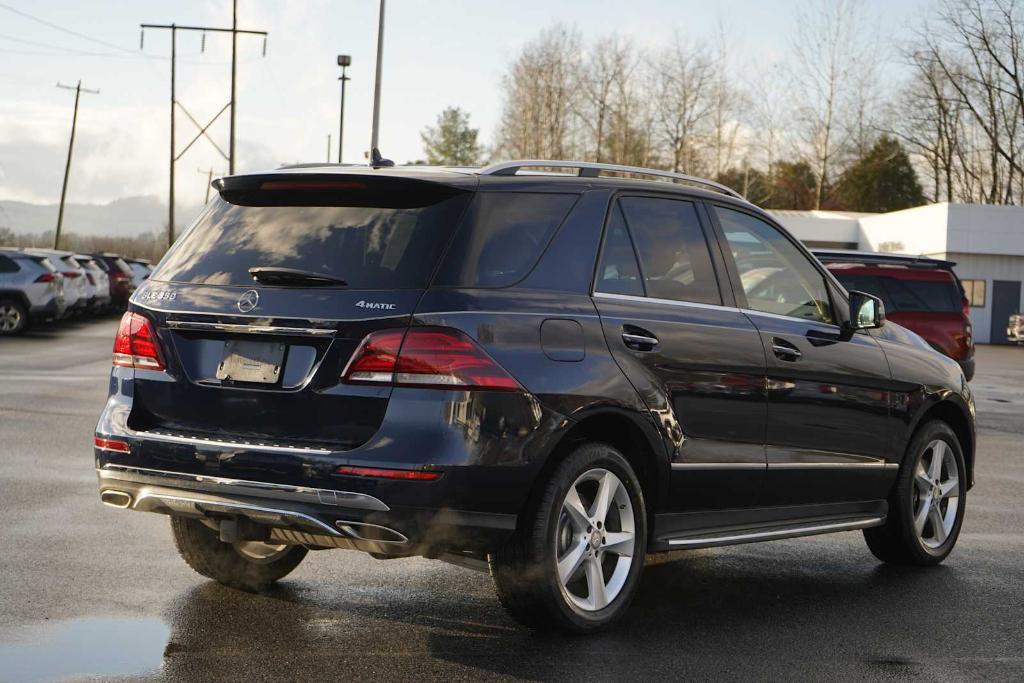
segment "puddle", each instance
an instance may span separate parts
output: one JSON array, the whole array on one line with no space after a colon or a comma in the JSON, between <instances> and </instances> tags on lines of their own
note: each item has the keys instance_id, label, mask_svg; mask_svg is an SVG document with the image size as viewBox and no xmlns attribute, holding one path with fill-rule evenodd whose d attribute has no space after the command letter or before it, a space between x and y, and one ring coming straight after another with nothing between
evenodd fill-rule
<instances>
[{"instance_id":1,"label":"puddle","mask_svg":"<svg viewBox=\"0 0 1024 683\"><path fill-rule=\"evenodd\" d=\"M4 633L0 642L0 680L24 683L61 680L71 677L128 675L145 673L159 668L171 631L161 620L152 618L103 618L97 617L47 623L12 632Z\"/></svg>"}]
</instances>

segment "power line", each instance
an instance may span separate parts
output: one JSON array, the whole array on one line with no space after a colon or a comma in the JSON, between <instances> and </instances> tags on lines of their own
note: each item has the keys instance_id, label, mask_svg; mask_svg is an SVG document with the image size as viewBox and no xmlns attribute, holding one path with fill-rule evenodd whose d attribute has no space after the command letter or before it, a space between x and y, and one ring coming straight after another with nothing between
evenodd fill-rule
<instances>
[{"instance_id":1,"label":"power line","mask_svg":"<svg viewBox=\"0 0 1024 683\"><path fill-rule=\"evenodd\" d=\"M49 21L15 8L5 3L0 2L0 8L8 11L40 24L73 36L111 48L124 52L133 53L133 50L69 29Z\"/></svg>"}]
</instances>

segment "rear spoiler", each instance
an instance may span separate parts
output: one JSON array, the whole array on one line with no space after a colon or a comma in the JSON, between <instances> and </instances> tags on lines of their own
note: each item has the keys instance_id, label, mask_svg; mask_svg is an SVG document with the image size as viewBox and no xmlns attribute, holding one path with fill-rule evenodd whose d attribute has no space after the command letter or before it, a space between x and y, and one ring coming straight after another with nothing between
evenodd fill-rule
<instances>
[{"instance_id":1,"label":"rear spoiler","mask_svg":"<svg viewBox=\"0 0 1024 683\"><path fill-rule=\"evenodd\" d=\"M813 255L823 263L858 263L868 265L874 264L895 265L952 270L957 264L955 262L923 256L893 255L872 253L819 251L812 250Z\"/></svg>"},{"instance_id":2,"label":"rear spoiler","mask_svg":"<svg viewBox=\"0 0 1024 683\"><path fill-rule=\"evenodd\" d=\"M231 176L214 180L213 186L227 202L245 206L359 206L397 208L417 208L437 203L468 190L438 181L389 175L343 173L296 173L292 172Z\"/></svg>"}]
</instances>

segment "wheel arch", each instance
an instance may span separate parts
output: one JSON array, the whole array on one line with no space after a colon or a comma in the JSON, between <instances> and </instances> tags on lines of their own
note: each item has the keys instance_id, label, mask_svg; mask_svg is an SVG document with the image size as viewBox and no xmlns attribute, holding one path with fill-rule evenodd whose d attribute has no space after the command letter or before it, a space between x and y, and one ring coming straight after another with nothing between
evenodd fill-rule
<instances>
[{"instance_id":1,"label":"wheel arch","mask_svg":"<svg viewBox=\"0 0 1024 683\"><path fill-rule=\"evenodd\" d=\"M31 309L30 303L26 295L22 291L15 289L0 289L0 301L5 300L14 300L25 308L27 315Z\"/></svg>"},{"instance_id":2,"label":"wheel arch","mask_svg":"<svg viewBox=\"0 0 1024 683\"><path fill-rule=\"evenodd\" d=\"M926 423L933 420L939 420L947 424L953 431L960 443L968 475L968 489L974 484L975 435L968 409L951 398L947 398L932 403L922 410L909 433L911 437Z\"/></svg>"},{"instance_id":3,"label":"wheel arch","mask_svg":"<svg viewBox=\"0 0 1024 683\"><path fill-rule=\"evenodd\" d=\"M571 425L552 448L535 478L523 510L530 510L536 505L553 470L579 445L588 442L601 442L616 448L630 464L640 481L644 495L649 521L656 511L661 508L668 490L668 458L663 444L654 426L644 421L642 417L626 410L611 408L602 408L573 416Z\"/></svg>"}]
</instances>

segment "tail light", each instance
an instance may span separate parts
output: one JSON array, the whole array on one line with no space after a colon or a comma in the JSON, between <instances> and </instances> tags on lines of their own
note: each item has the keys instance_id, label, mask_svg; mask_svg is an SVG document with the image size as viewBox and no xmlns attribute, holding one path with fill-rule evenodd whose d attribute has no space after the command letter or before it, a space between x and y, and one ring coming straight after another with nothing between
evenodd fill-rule
<instances>
[{"instance_id":1,"label":"tail light","mask_svg":"<svg viewBox=\"0 0 1024 683\"><path fill-rule=\"evenodd\" d=\"M127 442L116 439L107 438L96 435L94 438L94 445L96 449L128 453L130 451L130 447Z\"/></svg>"},{"instance_id":2,"label":"tail light","mask_svg":"<svg viewBox=\"0 0 1024 683\"><path fill-rule=\"evenodd\" d=\"M34 282L41 283L47 283L56 281L57 277L55 273L44 273L37 278Z\"/></svg>"},{"instance_id":3,"label":"tail light","mask_svg":"<svg viewBox=\"0 0 1024 683\"><path fill-rule=\"evenodd\" d=\"M129 279L130 275L122 271L117 270L113 270L110 274L110 279L118 280Z\"/></svg>"},{"instance_id":4,"label":"tail light","mask_svg":"<svg viewBox=\"0 0 1024 683\"><path fill-rule=\"evenodd\" d=\"M113 365L121 367L131 367L140 369L161 370L166 368L161 358L157 340L150 322L146 317L132 312L126 312L122 318L115 339L113 353Z\"/></svg>"},{"instance_id":5,"label":"tail light","mask_svg":"<svg viewBox=\"0 0 1024 683\"><path fill-rule=\"evenodd\" d=\"M73 271L65 271L62 273L65 278L72 279L76 278L80 276L80 273Z\"/></svg>"},{"instance_id":6,"label":"tail light","mask_svg":"<svg viewBox=\"0 0 1024 683\"><path fill-rule=\"evenodd\" d=\"M969 317L970 308L968 298L967 300L966 296L962 298L962 312L965 317Z\"/></svg>"},{"instance_id":7,"label":"tail light","mask_svg":"<svg viewBox=\"0 0 1024 683\"><path fill-rule=\"evenodd\" d=\"M90 273L86 273L86 277L90 285L95 285L96 283L94 276Z\"/></svg>"},{"instance_id":8,"label":"tail light","mask_svg":"<svg viewBox=\"0 0 1024 683\"><path fill-rule=\"evenodd\" d=\"M521 391L522 387L471 339L461 332L448 328L432 328L422 327L407 330L386 330L372 333L363 339L342 374L342 381L349 383L386 384L397 386L437 388L465 390Z\"/></svg>"}]
</instances>

